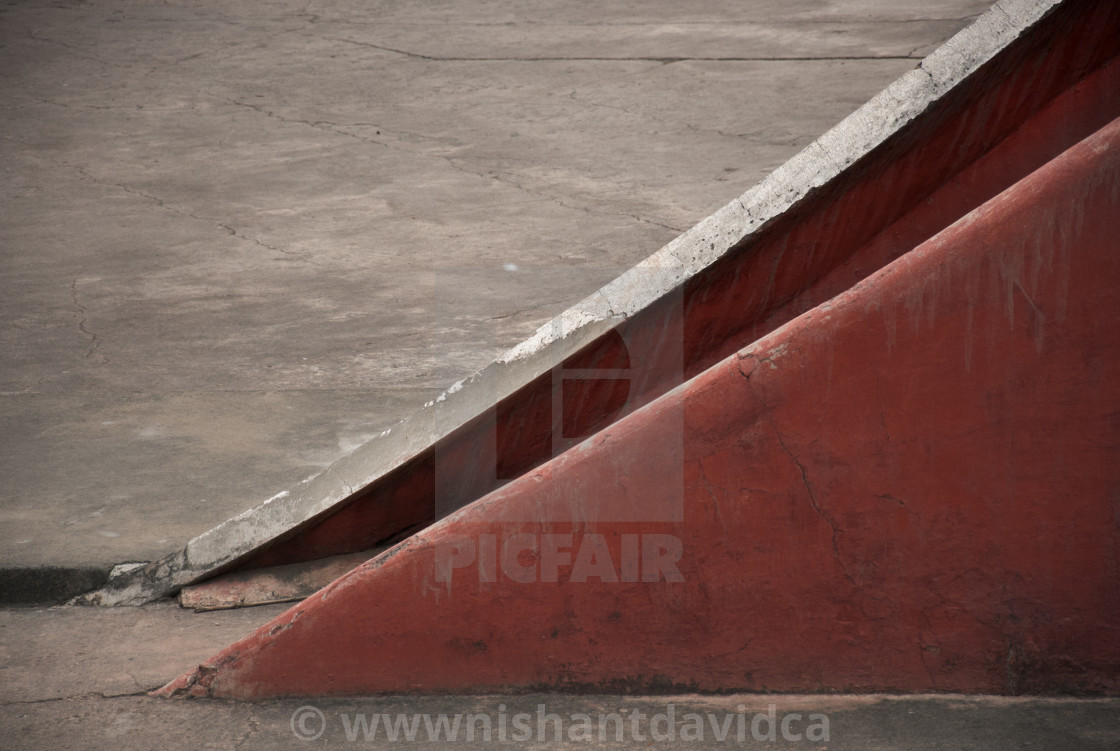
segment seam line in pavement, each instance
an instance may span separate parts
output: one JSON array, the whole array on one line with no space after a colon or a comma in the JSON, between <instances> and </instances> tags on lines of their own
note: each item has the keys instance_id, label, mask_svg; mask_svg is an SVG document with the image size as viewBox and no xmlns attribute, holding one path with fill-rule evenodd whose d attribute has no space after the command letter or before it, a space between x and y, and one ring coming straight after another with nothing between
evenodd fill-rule
<instances>
[{"instance_id":1,"label":"seam line in pavement","mask_svg":"<svg viewBox=\"0 0 1120 751\"><path fill-rule=\"evenodd\" d=\"M485 57L456 57L433 56L385 46L338 37L322 37L327 40L351 44L394 53L428 61L447 62L562 62L566 61L593 62L659 62L665 64L694 61L699 62L796 62L862 60L910 60L921 61L923 57L913 55L845 56L763 56L723 57L719 56L705 57L650 56L611 57L591 56Z\"/></svg>"}]
</instances>

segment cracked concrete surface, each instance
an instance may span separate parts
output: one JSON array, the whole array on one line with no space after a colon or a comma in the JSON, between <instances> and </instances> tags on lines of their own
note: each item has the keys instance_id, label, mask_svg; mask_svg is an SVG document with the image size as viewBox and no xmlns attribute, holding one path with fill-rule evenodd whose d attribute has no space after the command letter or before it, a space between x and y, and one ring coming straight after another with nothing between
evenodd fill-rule
<instances>
[{"instance_id":1,"label":"cracked concrete surface","mask_svg":"<svg viewBox=\"0 0 1120 751\"><path fill-rule=\"evenodd\" d=\"M680 4L659 1L596 10L568 2L532 9L500 1L472 5L275 3L234 8L202 2L163 6L126 2L0 8L4 103L0 299L1 566L98 565L154 559L335 460L471 372L761 178L988 7L974 0L892 3L875 0Z\"/></svg>"},{"instance_id":2,"label":"cracked concrete surface","mask_svg":"<svg viewBox=\"0 0 1120 751\"><path fill-rule=\"evenodd\" d=\"M839 529L834 519L822 509L815 494L805 466L787 445L774 417L772 409L759 393L751 381L751 377L755 370L765 364L772 368L777 367L772 362L784 355L787 345L783 344L774 349L765 357L759 358L749 353L740 355L738 363L739 370L746 379L752 395L761 407L767 422L777 443L795 466L805 490L808 501L816 515L823 521L830 531L833 557L842 576L857 590L866 596L864 589L851 574L841 558L838 542ZM744 361L752 361L753 365L746 371L743 367Z\"/></svg>"},{"instance_id":3,"label":"cracked concrete surface","mask_svg":"<svg viewBox=\"0 0 1120 751\"><path fill-rule=\"evenodd\" d=\"M262 622L285 610L284 604L210 614L198 614L167 601L128 614L124 609L34 608L0 610L0 705L72 700L84 697L107 697L143 695L166 682L165 676L208 657L214 643L242 637Z\"/></svg>"}]
</instances>

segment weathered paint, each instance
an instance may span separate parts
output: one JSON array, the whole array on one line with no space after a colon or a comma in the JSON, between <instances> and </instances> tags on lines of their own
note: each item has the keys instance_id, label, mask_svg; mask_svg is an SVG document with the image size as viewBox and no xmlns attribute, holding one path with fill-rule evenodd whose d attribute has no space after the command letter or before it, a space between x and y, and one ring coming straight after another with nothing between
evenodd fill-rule
<instances>
[{"instance_id":1,"label":"weathered paint","mask_svg":"<svg viewBox=\"0 0 1120 751\"><path fill-rule=\"evenodd\" d=\"M1109 692L1120 690L1120 462L1120 315L1120 126L1117 120L859 284L791 321L560 456L386 552L162 689L161 693L251 698L307 694L507 691L541 687L583 690ZM677 522L602 522L661 499L683 472L683 514ZM663 448L672 428L683 430L683 460L666 462Z\"/></svg>"}]
</instances>

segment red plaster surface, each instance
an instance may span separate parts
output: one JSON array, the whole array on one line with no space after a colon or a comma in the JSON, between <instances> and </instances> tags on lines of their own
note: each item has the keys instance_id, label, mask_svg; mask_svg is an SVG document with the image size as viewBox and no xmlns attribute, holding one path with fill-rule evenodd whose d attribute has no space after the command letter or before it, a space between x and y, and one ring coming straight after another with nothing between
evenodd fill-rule
<instances>
[{"instance_id":1,"label":"red plaster surface","mask_svg":"<svg viewBox=\"0 0 1120 751\"><path fill-rule=\"evenodd\" d=\"M865 280L782 326L553 460L450 516L353 572L163 689L164 693L250 698L306 694L504 691L542 687L593 690L809 691L1116 692L1120 687L1120 221L1120 119L1099 131ZM572 535L573 560L601 538L613 568L577 578L562 555L519 555L505 565L490 559L519 534L543 547L548 535ZM679 581L642 581L636 535L680 540ZM680 489L683 513L677 522L604 522L660 501ZM448 572L448 551L493 539L495 552ZM666 434L683 430L683 457L666 459ZM530 584L509 575L534 570Z\"/></svg>"}]
</instances>

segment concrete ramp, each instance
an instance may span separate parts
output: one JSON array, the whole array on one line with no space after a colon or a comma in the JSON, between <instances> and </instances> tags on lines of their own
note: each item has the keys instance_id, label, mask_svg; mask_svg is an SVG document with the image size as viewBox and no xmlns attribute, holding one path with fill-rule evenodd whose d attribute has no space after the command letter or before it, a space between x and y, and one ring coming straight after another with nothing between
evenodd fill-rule
<instances>
[{"instance_id":1,"label":"concrete ramp","mask_svg":"<svg viewBox=\"0 0 1120 751\"><path fill-rule=\"evenodd\" d=\"M402 539L519 479L611 426L738 351L883 269L1120 114L1120 79L1115 61L1120 49L1120 8L1111 3L1009 0L1000 3L929 58L750 191L548 325L475 376L456 385L403 422L319 474L189 542L184 549L150 565L120 573L84 601L103 604L138 604L223 572L289 564L362 551ZM658 510L656 521L675 521L676 506Z\"/></svg>"},{"instance_id":2,"label":"concrete ramp","mask_svg":"<svg viewBox=\"0 0 1120 751\"><path fill-rule=\"evenodd\" d=\"M568 451L375 558L163 689L161 693L253 698L300 694L511 691L543 688L588 691L794 691L1108 692L1120 689L1120 531L1116 524L1120 328L1120 129L1119 118L852 288L820 304Z\"/></svg>"}]
</instances>

